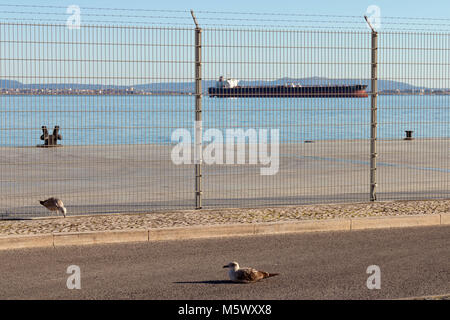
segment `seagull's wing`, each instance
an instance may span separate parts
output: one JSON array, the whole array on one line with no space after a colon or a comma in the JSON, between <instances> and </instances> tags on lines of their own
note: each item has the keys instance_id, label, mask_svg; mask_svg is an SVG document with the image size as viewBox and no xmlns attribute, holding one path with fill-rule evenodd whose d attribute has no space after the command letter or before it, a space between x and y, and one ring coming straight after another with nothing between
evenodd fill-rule
<instances>
[{"instance_id":1,"label":"seagull's wing","mask_svg":"<svg viewBox=\"0 0 450 320\"><path fill-rule=\"evenodd\" d=\"M57 210L56 202L54 198L50 198L41 202L41 204L45 207L50 210Z\"/></svg>"},{"instance_id":2,"label":"seagull's wing","mask_svg":"<svg viewBox=\"0 0 450 320\"><path fill-rule=\"evenodd\" d=\"M252 268L240 268L240 269L236 271L236 276L237 280L244 282L253 282L258 281L268 276L268 274L264 272L262 272Z\"/></svg>"},{"instance_id":3,"label":"seagull's wing","mask_svg":"<svg viewBox=\"0 0 450 320\"><path fill-rule=\"evenodd\" d=\"M62 201L62 200L52 197L40 202L41 204L48 209L52 211L56 211L58 210L64 213L65 215L66 210Z\"/></svg>"}]
</instances>

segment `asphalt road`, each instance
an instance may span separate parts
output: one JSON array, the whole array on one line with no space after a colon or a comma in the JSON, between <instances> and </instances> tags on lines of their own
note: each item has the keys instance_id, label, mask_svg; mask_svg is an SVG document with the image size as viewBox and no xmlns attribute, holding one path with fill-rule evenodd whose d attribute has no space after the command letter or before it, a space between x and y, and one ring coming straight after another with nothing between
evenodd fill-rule
<instances>
[{"instance_id":1,"label":"asphalt road","mask_svg":"<svg viewBox=\"0 0 450 320\"><path fill-rule=\"evenodd\" d=\"M182 241L172 241L148 243L17 250L0 252L0 299L6 299L324 299L359 299L400 298L416 296L440 295L450 293L450 226L442 226L368 231L298 234ZM226 270L221 267L233 259L243 266L250 266L281 275L253 284L233 284L228 281ZM379 265L381 272L381 289L369 290L365 284L369 275L365 272L369 265ZM69 265L78 265L81 271L81 289L67 290L66 283L69 276L66 272Z\"/></svg>"}]
</instances>

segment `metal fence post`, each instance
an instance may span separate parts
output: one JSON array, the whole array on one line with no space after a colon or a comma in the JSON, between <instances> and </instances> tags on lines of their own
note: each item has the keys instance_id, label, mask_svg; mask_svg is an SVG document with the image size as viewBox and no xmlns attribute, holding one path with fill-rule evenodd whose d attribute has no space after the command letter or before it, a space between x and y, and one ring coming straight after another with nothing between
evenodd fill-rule
<instances>
[{"instance_id":1,"label":"metal fence post","mask_svg":"<svg viewBox=\"0 0 450 320\"><path fill-rule=\"evenodd\" d=\"M195 129L195 148L194 152L195 164L195 209L202 209L202 172L201 168L202 158L202 107L201 64L201 36L202 30L199 26L193 10L191 10L192 17L196 26L195 31Z\"/></svg>"},{"instance_id":2,"label":"metal fence post","mask_svg":"<svg viewBox=\"0 0 450 320\"><path fill-rule=\"evenodd\" d=\"M376 180L376 159L377 155L376 151L377 129L377 97L378 93L377 80L377 63L378 35L376 31L372 26L366 16L364 16L367 22L372 30L371 37L371 124L370 147L370 201L376 201L376 189L377 185Z\"/></svg>"}]
</instances>

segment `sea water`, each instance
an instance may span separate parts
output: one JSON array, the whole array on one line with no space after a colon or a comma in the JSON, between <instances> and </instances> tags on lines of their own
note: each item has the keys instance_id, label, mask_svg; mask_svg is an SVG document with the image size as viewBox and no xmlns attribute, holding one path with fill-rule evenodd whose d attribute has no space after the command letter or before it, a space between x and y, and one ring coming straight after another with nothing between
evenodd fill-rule
<instances>
[{"instance_id":1,"label":"sea water","mask_svg":"<svg viewBox=\"0 0 450 320\"><path fill-rule=\"evenodd\" d=\"M63 139L60 144L68 145L174 144L171 137L175 129L184 128L193 133L195 114L195 97L187 95L182 96L168 95L133 95L119 96L93 95L89 96L25 95L0 95L0 146L33 146L44 143L40 139L42 132L41 127L46 125L51 134L54 126L58 125ZM202 129L215 128L224 131L228 129L279 129L280 143L297 143L309 140L343 140L366 139L370 137L371 106L369 98L210 98L206 96L202 99ZM406 130L412 130L414 138L450 138L450 96L428 95L379 95L378 100L378 128L377 134L379 139L404 139Z\"/></svg>"}]
</instances>

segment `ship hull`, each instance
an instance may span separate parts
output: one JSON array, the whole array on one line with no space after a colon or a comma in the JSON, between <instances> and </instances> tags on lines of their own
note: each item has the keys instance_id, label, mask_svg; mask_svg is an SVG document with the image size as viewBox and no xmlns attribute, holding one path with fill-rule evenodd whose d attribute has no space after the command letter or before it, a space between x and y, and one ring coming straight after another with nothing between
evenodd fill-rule
<instances>
[{"instance_id":1,"label":"ship hull","mask_svg":"<svg viewBox=\"0 0 450 320\"><path fill-rule=\"evenodd\" d=\"M339 98L364 98L369 96L366 90L367 85L347 85L345 86L301 86L297 87L277 86L244 87L221 88L211 87L208 89L209 97L228 98L234 97L247 98L263 97L272 98L318 98L323 97L328 98L332 97Z\"/></svg>"}]
</instances>

